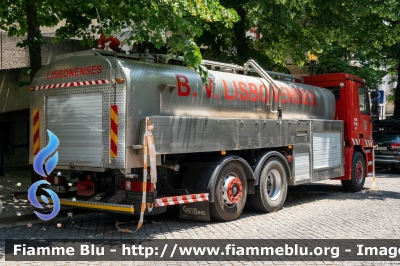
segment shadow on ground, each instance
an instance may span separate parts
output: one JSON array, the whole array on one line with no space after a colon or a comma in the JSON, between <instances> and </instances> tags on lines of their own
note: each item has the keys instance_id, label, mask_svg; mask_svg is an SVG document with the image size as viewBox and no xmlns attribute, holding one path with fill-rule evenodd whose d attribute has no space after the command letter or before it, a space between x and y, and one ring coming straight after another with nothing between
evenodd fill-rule
<instances>
[{"instance_id":1,"label":"shadow on ground","mask_svg":"<svg viewBox=\"0 0 400 266\"><path fill-rule=\"evenodd\" d=\"M135 231L139 217L112 213L84 212L71 218L64 217L57 217L53 220L48 222L36 221L35 228L30 237L35 237L36 234L41 235L46 228L55 228L57 223L61 223L63 228L69 230L76 239L75 233L84 232L86 232L76 238L103 239L118 237L124 239L152 239L164 233L178 232L190 228L204 228L211 224L221 223L213 221L207 222L184 220L179 220L179 211L177 207L173 206L165 213L153 216L146 216L143 227L138 233L129 234L117 231L115 226L116 222L125 223L120 225L120 228L126 228L132 231ZM383 182L388 178L393 178L400 179L399 171L396 169L378 169L377 186L373 189L365 189L358 193L343 192L340 181L327 181L331 183L318 183L289 187L285 205L285 209L317 201L321 201L327 199L338 201L345 200L371 200L400 199L400 193L396 191L381 190L379 184ZM246 209L243 214L236 222L248 217L256 216L261 214ZM22 224L11 226L12 230L27 230L27 224ZM58 237L50 235L49 238Z\"/></svg>"}]
</instances>

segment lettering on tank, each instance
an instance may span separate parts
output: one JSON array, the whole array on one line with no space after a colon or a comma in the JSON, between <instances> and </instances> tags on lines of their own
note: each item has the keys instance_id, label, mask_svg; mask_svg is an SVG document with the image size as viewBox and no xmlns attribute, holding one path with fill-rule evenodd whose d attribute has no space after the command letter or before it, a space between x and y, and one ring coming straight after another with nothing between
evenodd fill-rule
<instances>
[{"instance_id":1,"label":"lettering on tank","mask_svg":"<svg viewBox=\"0 0 400 266\"><path fill-rule=\"evenodd\" d=\"M102 65L98 64L100 65L93 65L66 69L62 69L49 71L46 74L46 80L57 79L73 77L82 76L94 75L102 73Z\"/></svg>"},{"instance_id":2,"label":"lettering on tank","mask_svg":"<svg viewBox=\"0 0 400 266\"><path fill-rule=\"evenodd\" d=\"M222 99L229 101L244 101L269 103L272 100L278 103L278 88L276 87L267 89L264 84L257 84L250 82L247 83L239 80L228 80L222 79L223 90L219 92L223 92ZM306 105L315 106L317 103L317 99L314 92L292 84L280 84L281 94L281 104L287 104ZM191 88L189 84L189 80L184 74L175 74L177 85L177 94L181 97L195 97L198 95ZM211 78L209 78L209 84L203 85L205 97L209 99L212 98L217 98L221 97L215 92L215 83L213 83Z\"/></svg>"}]
</instances>

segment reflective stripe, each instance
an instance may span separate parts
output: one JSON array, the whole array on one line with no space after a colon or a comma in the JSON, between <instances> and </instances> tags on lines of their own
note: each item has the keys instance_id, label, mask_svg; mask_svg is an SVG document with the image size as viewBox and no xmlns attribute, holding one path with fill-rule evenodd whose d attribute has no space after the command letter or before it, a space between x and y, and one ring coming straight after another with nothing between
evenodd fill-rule
<instances>
[{"instance_id":1,"label":"reflective stripe","mask_svg":"<svg viewBox=\"0 0 400 266\"><path fill-rule=\"evenodd\" d=\"M168 197L156 199L156 203L155 207L159 207L175 205L190 203L206 201L208 201L208 193L203 193L201 194L195 194L180 196Z\"/></svg>"},{"instance_id":2,"label":"reflective stripe","mask_svg":"<svg viewBox=\"0 0 400 266\"><path fill-rule=\"evenodd\" d=\"M373 140L367 139L361 139L351 138L351 145L363 145L365 147L373 147Z\"/></svg>"},{"instance_id":3,"label":"reflective stripe","mask_svg":"<svg viewBox=\"0 0 400 266\"><path fill-rule=\"evenodd\" d=\"M118 154L118 106L114 105L110 108L110 134L110 157L112 158L116 158Z\"/></svg>"},{"instance_id":4,"label":"reflective stripe","mask_svg":"<svg viewBox=\"0 0 400 266\"><path fill-rule=\"evenodd\" d=\"M33 154L36 155L39 151L39 146L40 142L39 137L39 111L38 109L34 109L33 112L33 150Z\"/></svg>"},{"instance_id":5,"label":"reflective stripe","mask_svg":"<svg viewBox=\"0 0 400 266\"><path fill-rule=\"evenodd\" d=\"M85 86L97 84L106 84L113 83L116 81L113 79L111 79L106 80L95 80L76 82L70 82L55 84L36 86L35 90L41 90L45 89L58 88L62 87L63 88L68 87L81 86Z\"/></svg>"}]
</instances>

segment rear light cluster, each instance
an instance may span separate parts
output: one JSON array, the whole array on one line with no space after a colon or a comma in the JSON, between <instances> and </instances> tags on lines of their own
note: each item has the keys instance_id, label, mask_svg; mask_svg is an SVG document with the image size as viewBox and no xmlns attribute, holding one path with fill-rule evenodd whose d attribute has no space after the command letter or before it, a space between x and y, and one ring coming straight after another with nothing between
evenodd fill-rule
<instances>
[{"instance_id":1,"label":"rear light cluster","mask_svg":"<svg viewBox=\"0 0 400 266\"><path fill-rule=\"evenodd\" d=\"M63 185L65 178L66 177L60 176L49 176L43 179L47 180L51 185Z\"/></svg>"},{"instance_id":2,"label":"rear light cluster","mask_svg":"<svg viewBox=\"0 0 400 266\"><path fill-rule=\"evenodd\" d=\"M392 149L400 150L400 143L391 143L390 146L391 150Z\"/></svg>"},{"instance_id":3,"label":"rear light cluster","mask_svg":"<svg viewBox=\"0 0 400 266\"><path fill-rule=\"evenodd\" d=\"M143 192L143 188L144 182L137 181L133 181L123 180L122 183L122 188L125 192L126 191ZM154 183L148 182L146 182L146 192L153 192L154 190Z\"/></svg>"}]
</instances>

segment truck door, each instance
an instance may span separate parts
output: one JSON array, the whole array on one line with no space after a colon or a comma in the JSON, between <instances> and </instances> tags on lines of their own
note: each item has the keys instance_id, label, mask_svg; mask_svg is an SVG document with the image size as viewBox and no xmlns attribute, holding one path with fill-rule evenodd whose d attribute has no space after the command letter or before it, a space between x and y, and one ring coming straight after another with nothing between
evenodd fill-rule
<instances>
[{"instance_id":1,"label":"truck door","mask_svg":"<svg viewBox=\"0 0 400 266\"><path fill-rule=\"evenodd\" d=\"M362 139L372 139L372 129L370 125L371 123L370 118L371 120L370 113L371 112L370 105L369 96L368 92L368 88L364 85L357 83L356 84L358 96L358 105L359 109L358 118L358 129L354 128L354 129L359 132L357 134L357 138ZM357 99L354 100L357 101Z\"/></svg>"}]
</instances>

